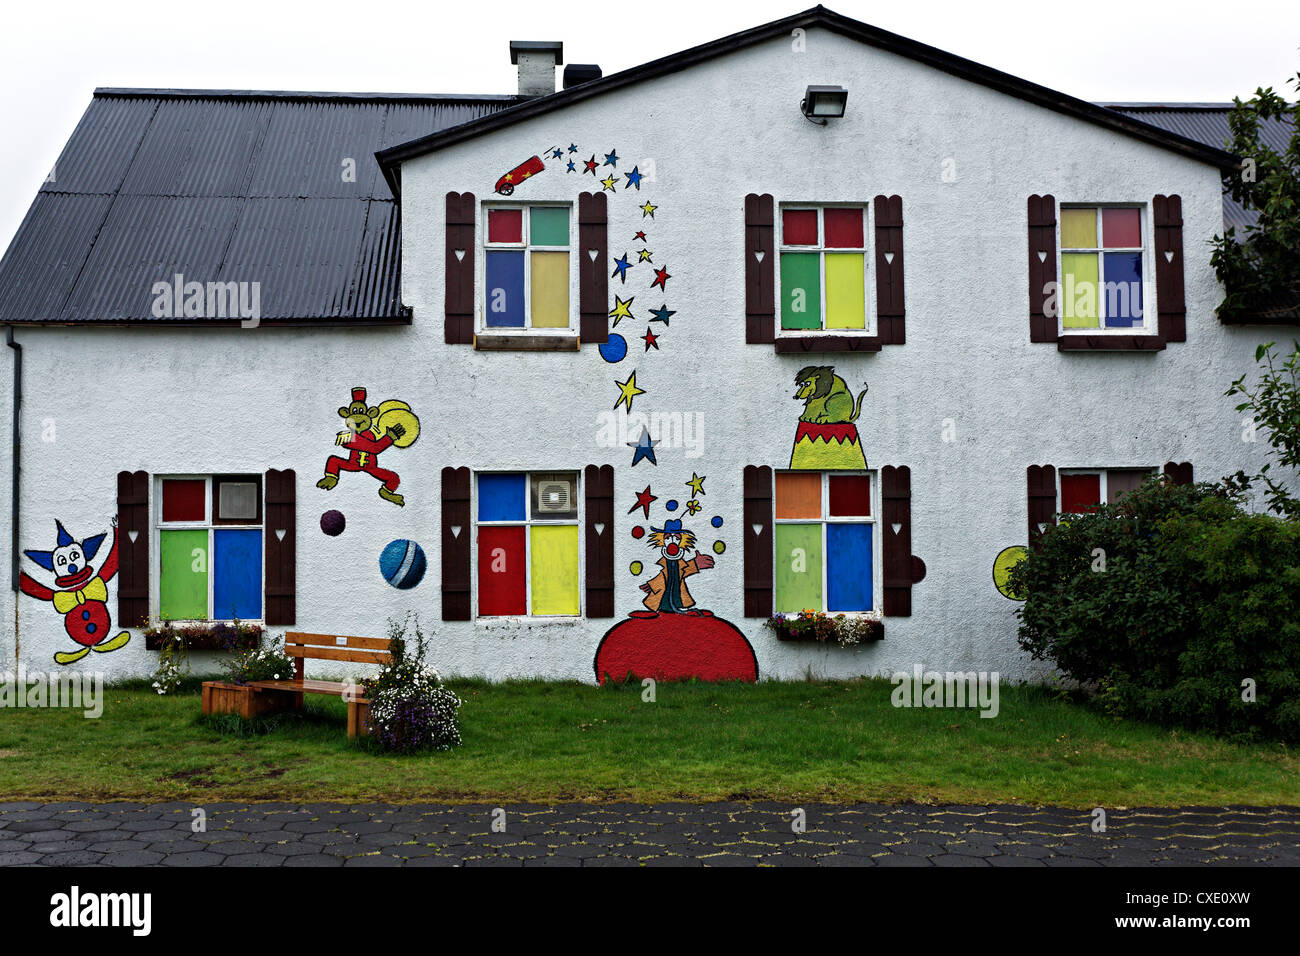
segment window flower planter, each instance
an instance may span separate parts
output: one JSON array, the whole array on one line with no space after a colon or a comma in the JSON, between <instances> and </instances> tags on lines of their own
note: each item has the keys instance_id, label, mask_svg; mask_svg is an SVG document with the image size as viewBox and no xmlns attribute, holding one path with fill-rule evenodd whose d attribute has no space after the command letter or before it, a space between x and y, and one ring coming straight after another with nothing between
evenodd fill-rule
<instances>
[{"instance_id":1,"label":"window flower planter","mask_svg":"<svg viewBox=\"0 0 1300 956\"><path fill-rule=\"evenodd\" d=\"M776 614L764 622L780 641L831 644L847 647L883 640L883 622L880 617L872 615L829 615L823 612L805 610L796 615Z\"/></svg>"},{"instance_id":2,"label":"window flower planter","mask_svg":"<svg viewBox=\"0 0 1300 956\"><path fill-rule=\"evenodd\" d=\"M159 650L169 643L179 641L186 650L234 651L255 648L260 645L263 632L262 626L254 624L219 622L174 626L168 622L147 628L143 633L147 650Z\"/></svg>"}]
</instances>

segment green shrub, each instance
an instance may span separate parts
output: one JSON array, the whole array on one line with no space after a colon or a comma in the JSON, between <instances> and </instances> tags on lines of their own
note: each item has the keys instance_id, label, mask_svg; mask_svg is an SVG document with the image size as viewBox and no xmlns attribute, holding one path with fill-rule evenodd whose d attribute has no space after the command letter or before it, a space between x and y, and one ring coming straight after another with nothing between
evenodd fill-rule
<instances>
[{"instance_id":1,"label":"green shrub","mask_svg":"<svg viewBox=\"0 0 1300 956\"><path fill-rule=\"evenodd\" d=\"M1245 511L1235 493L1224 485L1200 484L1179 487L1159 478L1093 513L1065 518L1042 538L1041 546L1011 572L1011 586L1028 596L1020 611L1019 641L1034 658L1051 661L1065 674L1091 686L1110 710L1122 715L1242 737L1268 736L1300 741L1300 523ZM1243 701L1243 680L1253 680L1256 700Z\"/></svg>"}]
</instances>

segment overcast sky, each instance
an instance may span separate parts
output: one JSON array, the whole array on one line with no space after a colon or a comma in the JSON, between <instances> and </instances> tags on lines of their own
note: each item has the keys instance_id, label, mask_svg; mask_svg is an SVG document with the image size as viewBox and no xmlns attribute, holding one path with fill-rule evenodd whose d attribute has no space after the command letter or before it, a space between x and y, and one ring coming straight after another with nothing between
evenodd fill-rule
<instances>
[{"instance_id":1,"label":"overcast sky","mask_svg":"<svg viewBox=\"0 0 1300 956\"><path fill-rule=\"evenodd\" d=\"M584 2L497 0L466 4L424 0L212 0L202 3L172 0L47 0L6 4L0 46L0 247L5 248L97 86L407 92L512 92L517 81L507 53L510 39L563 40L566 62L597 62L607 74L804 9L807 0ZM827 5L835 11L1079 97L1096 101L1224 101L1269 84L1294 96L1287 82L1300 68L1300 3L1295 0L1241 0L1237 3L1135 0L964 2L835 0Z\"/></svg>"}]
</instances>

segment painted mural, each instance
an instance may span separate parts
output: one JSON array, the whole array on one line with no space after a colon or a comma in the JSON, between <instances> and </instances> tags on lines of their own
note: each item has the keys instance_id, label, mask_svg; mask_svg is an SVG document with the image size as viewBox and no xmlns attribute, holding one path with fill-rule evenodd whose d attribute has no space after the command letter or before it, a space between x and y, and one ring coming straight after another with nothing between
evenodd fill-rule
<instances>
[{"instance_id":1,"label":"painted mural","mask_svg":"<svg viewBox=\"0 0 1300 956\"><path fill-rule=\"evenodd\" d=\"M97 573L92 563L108 533L102 533L77 541L65 529L61 522L56 521L56 545L51 551L27 550L23 553L42 569L55 575L53 589L37 581L24 572L20 576L20 587L23 593L53 605L55 611L63 616L64 627L70 638L81 646L79 650L55 653L54 660L61 665L73 664L91 652L108 653L128 644L131 635L124 630L112 636L111 618L107 605L107 584L116 575L118 558L117 521L113 518L111 549Z\"/></svg>"},{"instance_id":2,"label":"painted mural","mask_svg":"<svg viewBox=\"0 0 1300 956\"><path fill-rule=\"evenodd\" d=\"M790 469L835 470L865 470L867 466L856 424L868 386L864 386L855 400L844 379L836 375L832 366L807 366L797 373L795 379L796 391L793 398L804 402L792 451Z\"/></svg>"},{"instance_id":3,"label":"painted mural","mask_svg":"<svg viewBox=\"0 0 1300 956\"><path fill-rule=\"evenodd\" d=\"M405 448L413 444L419 436L419 421L407 403L396 400L385 401L374 407L367 406L367 390L362 387L353 387L351 404L337 409L348 428L336 435L335 444L349 450L349 457L330 456L325 465L325 475L317 483L318 489L331 490L337 485L341 471L364 472L380 481L379 496L401 507L405 498L396 492L401 480L397 473L379 466L379 454L390 447Z\"/></svg>"},{"instance_id":4,"label":"painted mural","mask_svg":"<svg viewBox=\"0 0 1300 956\"><path fill-rule=\"evenodd\" d=\"M1011 600L1020 601L1025 600L1025 596L1012 588L1009 578L1011 570L1023 560L1028 554L1028 549L1020 545L1016 545L1005 548L996 556L993 567L993 580L996 588L1003 596Z\"/></svg>"}]
</instances>

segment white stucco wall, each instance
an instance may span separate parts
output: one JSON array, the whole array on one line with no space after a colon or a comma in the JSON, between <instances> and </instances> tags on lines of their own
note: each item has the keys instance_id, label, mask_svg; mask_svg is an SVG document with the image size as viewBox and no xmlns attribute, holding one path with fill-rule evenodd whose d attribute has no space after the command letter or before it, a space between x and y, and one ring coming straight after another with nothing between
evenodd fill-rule
<instances>
[{"instance_id":1,"label":"white stucco wall","mask_svg":"<svg viewBox=\"0 0 1300 956\"><path fill-rule=\"evenodd\" d=\"M362 330L20 330L26 361L23 548L52 548L56 517L78 538L108 529L119 469L201 474L292 467L298 472L298 630L383 635L387 616L416 610L432 634L435 663L446 673L593 679L592 654L612 620L442 623L439 591L440 471L446 464L480 470L571 470L607 462L615 467L616 612L641 608L629 561L655 556L628 534L636 491L685 500L693 471L707 478L697 529L728 544L714 568L691 581L696 600L746 631L764 677L843 676L925 667L1031 674L1015 642L1015 605L993 589L991 564L1001 548L1026 542L1026 465L1123 467L1192 461L1199 479L1261 466L1266 446L1245 444L1226 386L1252 364L1261 329L1224 329L1212 312L1220 297L1204 243L1223 223L1217 170L815 29L801 54L775 41L442 150L403 166L404 301L415 309L410 328ZM757 620L743 618L741 479L744 465L787 466L800 407L792 398L794 371L809 363L833 365L854 391L871 385L858 424L869 467L908 465L912 473L912 548L929 569L912 593L913 617L887 618L884 642L855 650L780 644ZM609 197L609 252L636 256L632 233L644 227L655 262L672 273L666 295L650 289L651 267L639 264L610 294L636 295L627 360L610 365L589 344L578 353L487 352L443 344L444 195L465 189L486 200L500 175L548 146L571 143L585 156L618 150L620 174L637 164L655 180ZM903 196L907 344L866 355L783 356L744 341L743 202L747 192L772 193L778 202L867 202L878 193ZM1064 354L1028 340L1025 197L1049 191L1061 202L1147 202L1159 192L1183 197L1187 340L1157 353ZM422 419L418 443L382 454L381 465L400 472L405 509L382 501L370 476L346 474L331 493L315 488L352 385L368 387L370 400L405 399ZM641 389L634 412L698 414L704 430L699 455L660 445L657 465L631 465L631 448L600 445L601 421L633 369ZM50 605L19 599L19 654L29 667L49 668L53 652L72 647ZM406 593L387 586L376 568L379 551L395 537L420 541L430 562L423 584ZM570 202L599 184L552 162L512 198ZM807 84L843 84L850 91L847 116L824 128L806 122L797 106ZM81 662L117 674L151 672L157 660L137 637L126 649ZM656 351L641 352L646 311L666 300L676 312ZM348 530L335 539L319 532L321 512L344 510ZM5 655L12 654L12 595L0 595ZM39 440L46 418L57 422L57 441ZM722 531L710 535L705 518L723 516ZM636 207L647 200L659 206L652 220ZM956 181L942 178L947 160L955 163ZM949 418L957 440L942 440Z\"/></svg>"}]
</instances>

